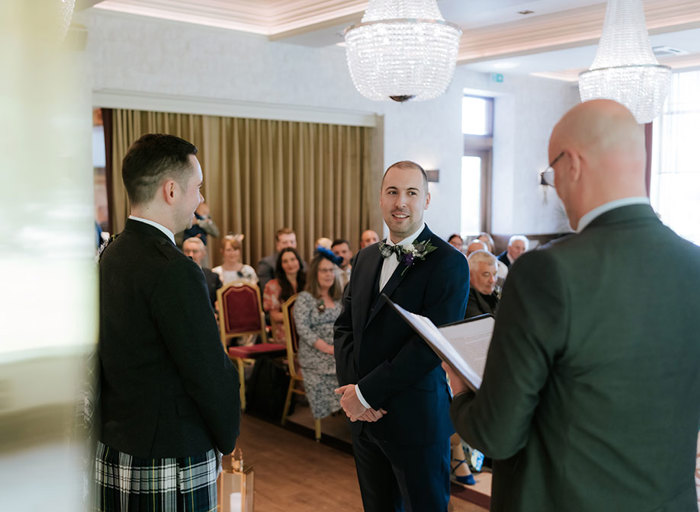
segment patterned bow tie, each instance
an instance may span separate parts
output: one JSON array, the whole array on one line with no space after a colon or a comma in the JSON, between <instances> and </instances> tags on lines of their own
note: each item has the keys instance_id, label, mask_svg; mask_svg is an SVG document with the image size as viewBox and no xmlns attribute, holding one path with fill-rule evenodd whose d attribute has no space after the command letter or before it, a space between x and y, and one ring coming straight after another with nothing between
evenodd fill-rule
<instances>
[{"instance_id":1,"label":"patterned bow tie","mask_svg":"<svg viewBox=\"0 0 700 512\"><path fill-rule=\"evenodd\" d=\"M379 242L378 246L381 254L384 258L389 258L392 254L396 255L397 260L400 261L403 254L403 251L400 245L391 245L384 242Z\"/></svg>"}]
</instances>

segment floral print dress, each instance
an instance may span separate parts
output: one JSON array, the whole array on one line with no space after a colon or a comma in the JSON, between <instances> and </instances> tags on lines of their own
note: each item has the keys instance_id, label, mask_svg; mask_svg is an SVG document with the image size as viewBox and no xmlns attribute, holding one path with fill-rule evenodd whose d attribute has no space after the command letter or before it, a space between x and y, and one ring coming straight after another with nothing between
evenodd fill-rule
<instances>
[{"instance_id":1,"label":"floral print dress","mask_svg":"<svg viewBox=\"0 0 700 512\"><path fill-rule=\"evenodd\" d=\"M322 299L317 299L307 292L300 292L297 298L294 309L294 317L299 341L298 360L301 367L306 393L311 409L314 418L323 418L340 409L339 396L333 392L338 386L334 356L322 352L313 346L318 338L333 346L333 329L334 323L340 313L340 303L336 302L333 308L324 307Z\"/></svg>"}]
</instances>

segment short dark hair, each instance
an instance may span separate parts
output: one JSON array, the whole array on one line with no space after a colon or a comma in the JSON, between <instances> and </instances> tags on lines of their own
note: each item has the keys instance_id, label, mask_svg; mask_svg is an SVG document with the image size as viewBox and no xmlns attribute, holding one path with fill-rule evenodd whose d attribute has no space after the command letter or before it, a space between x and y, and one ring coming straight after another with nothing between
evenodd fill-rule
<instances>
[{"instance_id":1,"label":"short dark hair","mask_svg":"<svg viewBox=\"0 0 700 512\"><path fill-rule=\"evenodd\" d=\"M428 192L428 179L427 174L423 168L419 164L412 161L399 161L389 166L386 170L382 178L381 186L383 190L383 185L384 179L386 175L390 169L395 167L401 169L415 169L420 171L422 175L423 179L424 188L426 193Z\"/></svg>"},{"instance_id":2,"label":"short dark hair","mask_svg":"<svg viewBox=\"0 0 700 512\"><path fill-rule=\"evenodd\" d=\"M192 167L189 156L197 154L197 148L191 143L173 135L163 134L145 134L132 144L123 160L122 167L122 178L131 204L135 205L147 203L153 198L159 185L167 177L174 179L184 188Z\"/></svg>"},{"instance_id":3,"label":"short dark hair","mask_svg":"<svg viewBox=\"0 0 700 512\"><path fill-rule=\"evenodd\" d=\"M331 247L332 248L339 245L346 244L347 244L349 249L350 245L348 241L344 239L339 238L337 239L336 239L332 242Z\"/></svg>"}]
</instances>

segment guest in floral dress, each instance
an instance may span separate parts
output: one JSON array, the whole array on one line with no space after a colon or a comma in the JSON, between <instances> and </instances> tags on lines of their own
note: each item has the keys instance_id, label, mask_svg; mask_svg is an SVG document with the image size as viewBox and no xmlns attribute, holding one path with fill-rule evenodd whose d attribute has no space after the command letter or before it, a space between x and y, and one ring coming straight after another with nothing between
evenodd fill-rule
<instances>
[{"instance_id":1,"label":"guest in floral dress","mask_svg":"<svg viewBox=\"0 0 700 512\"><path fill-rule=\"evenodd\" d=\"M283 323L282 304L299 290L303 290L305 285L305 273L302 267L301 259L296 249L288 247L281 250L278 255L275 272L275 278L267 282L263 294L263 310L269 314L275 342L285 343L285 336Z\"/></svg>"},{"instance_id":2,"label":"guest in floral dress","mask_svg":"<svg viewBox=\"0 0 700 512\"><path fill-rule=\"evenodd\" d=\"M241 243L244 235L228 235L223 238L221 247L221 251L223 259L222 265L213 268L212 271L218 274L224 286L230 282L242 280L254 284L258 284L258 278L253 268L249 265L242 263L242 248Z\"/></svg>"},{"instance_id":3,"label":"guest in floral dress","mask_svg":"<svg viewBox=\"0 0 700 512\"><path fill-rule=\"evenodd\" d=\"M318 252L310 264L306 289L298 295L294 309L294 317L299 340L298 359L302 372L306 394L314 418L323 418L340 409L339 396L333 393L338 384L335 367L333 340L333 328L335 320L339 316L341 307L342 285L338 268L325 254Z\"/></svg>"}]
</instances>

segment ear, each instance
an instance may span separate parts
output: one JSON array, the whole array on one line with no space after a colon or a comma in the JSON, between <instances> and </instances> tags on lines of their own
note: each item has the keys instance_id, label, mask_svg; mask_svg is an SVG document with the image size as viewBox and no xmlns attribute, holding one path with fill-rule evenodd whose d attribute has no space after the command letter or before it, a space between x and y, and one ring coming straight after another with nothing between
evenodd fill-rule
<instances>
[{"instance_id":1,"label":"ear","mask_svg":"<svg viewBox=\"0 0 700 512\"><path fill-rule=\"evenodd\" d=\"M425 203L424 210L427 210L429 206L431 197L430 192L426 192L426 198Z\"/></svg>"},{"instance_id":2,"label":"ear","mask_svg":"<svg viewBox=\"0 0 700 512\"><path fill-rule=\"evenodd\" d=\"M568 175L571 182L578 182L581 178L582 169L583 163L583 157L578 151L574 150L567 150L570 164L567 170Z\"/></svg>"},{"instance_id":3,"label":"ear","mask_svg":"<svg viewBox=\"0 0 700 512\"><path fill-rule=\"evenodd\" d=\"M170 205L174 202L177 192L176 190L177 186L176 180L168 179L163 182L162 189L163 197L166 204Z\"/></svg>"}]
</instances>

